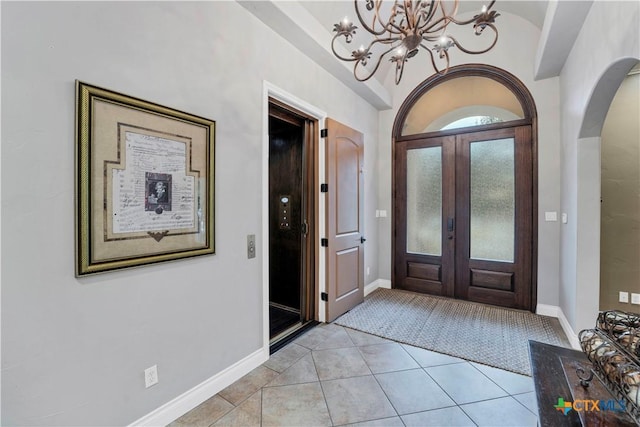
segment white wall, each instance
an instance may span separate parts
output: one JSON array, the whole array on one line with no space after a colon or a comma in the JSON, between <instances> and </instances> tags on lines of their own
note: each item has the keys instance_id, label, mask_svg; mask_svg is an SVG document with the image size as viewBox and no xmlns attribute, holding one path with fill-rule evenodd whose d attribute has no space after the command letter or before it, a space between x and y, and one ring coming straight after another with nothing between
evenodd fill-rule
<instances>
[{"instance_id":1,"label":"white wall","mask_svg":"<svg viewBox=\"0 0 640 427\"><path fill-rule=\"evenodd\" d=\"M234 2L142 2L2 3L2 389L2 425L120 425L130 423L263 347L261 252L254 261L246 258L246 234L261 236L261 166L263 79L268 81L365 134L365 186L367 253L365 262L372 270L367 283L378 277L375 218L377 111ZM74 83L76 79L216 120L216 255L75 279L74 273ZM144 389L143 369L158 364L160 384Z\"/></svg>"},{"instance_id":2,"label":"white wall","mask_svg":"<svg viewBox=\"0 0 640 427\"><path fill-rule=\"evenodd\" d=\"M561 273L560 306L574 331L593 327L598 310L599 289L600 171L599 155L600 133L610 103L627 71L632 67L640 56L640 3L635 1L595 1L593 4L560 76L562 127L562 210L568 214L568 223L561 228Z\"/></svg>"},{"instance_id":3,"label":"white wall","mask_svg":"<svg viewBox=\"0 0 640 427\"><path fill-rule=\"evenodd\" d=\"M531 93L536 104L538 121L538 303L557 306L559 302L559 222L544 222L544 211L558 211L560 206L560 187L559 92L558 77L534 82L534 64L540 30L528 21L518 16L500 11L499 24L500 38L493 50L480 56L467 55L457 50L451 50L452 65L479 62L499 67L513 74L525 84ZM390 210L392 197L391 178L391 148L392 126L398 111L408 94L423 81L434 73L427 56L423 51L405 65L404 75L400 85L393 89L394 81L393 70L387 77L385 84L393 93L393 110L380 112L379 141L379 179L380 191L378 202L379 208ZM388 217L385 221L379 221L380 253L380 276L386 279L391 279L391 221ZM454 28L451 32L454 36L459 33L460 28ZM469 28L462 28L467 32L473 31Z\"/></svg>"}]
</instances>

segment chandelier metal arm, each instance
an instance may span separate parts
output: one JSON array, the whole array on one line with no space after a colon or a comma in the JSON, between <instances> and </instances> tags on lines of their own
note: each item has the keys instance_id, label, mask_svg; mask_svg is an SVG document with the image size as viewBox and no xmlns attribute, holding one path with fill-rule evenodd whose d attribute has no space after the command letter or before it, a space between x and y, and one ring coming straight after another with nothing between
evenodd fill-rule
<instances>
[{"instance_id":1,"label":"chandelier metal arm","mask_svg":"<svg viewBox=\"0 0 640 427\"><path fill-rule=\"evenodd\" d=\"M375 14L373 18L374 27L376 20L384 30L392 33L401 34L403 33L403 29L399 26L395 24L395 19L398 14L396 3L392 8L391 13L387 22L387 23L383 22L380 12L380 8L382 4L382 0L376 0L376 9ZM396 31L392 31L393 28Z\"/></svg>"},{"instance_id":2,"label":"chandelier metal arm","mask_svg":"<svg viewBox=\"0 0 640 427\"><path fill-rule=\"evenodd\" d=\"M335 56L344 61L349 62L359 61L366 65L371 54L371 48L377 44L392 44L401 40L400 37L389 37L382 39L373 39L366 48L361 47L357 50L351 52L351 57L344 57L337 52L335 48L335 42L339 37L344 35L347 43L351 43L353 39L343 32L339 32L333 37L331 45L332 51ZM379 56L377 68L382 58L382 57L397 47L397 45L392 47L388 50Z\"/></svg>"},{"instance_id":3,"label":"chandelier metal arm","mask_svg":"<svg viewBox=\"0 0 640 427\"><path fill-rule=\"evenodd\" d=\"M436 63L433 51L423 44L421 44L421 48L422 46L429 54L432 65L437 74L444 74L448 71L449 67L449 56L447 51L442 51L444 52L440 54L441 58L445 59L446 61L446 66L444 69L444 71L440 70Z\"/></svg>"},{"instance_id":4,"label":"chandelier metal arm","mask_svg":"<svg viewBox=\"0 0 640 427\"><path fill-rule=\"evenodd\" d=\"M451 21L452 18L448 17L449 16L444 16L435 21L428 26L426 26L423 30L423 32L434 33L439 33L443 31L448 25Z\"/></svg>"},{"instance_id":5,"label":"chandelier metal arm","mask_svg":"<svg viewBox=\"0 0 640 427\"><path fill-rule=\"evenodd\" d=\"M448 15L445 10L444 4L440 1L437 2L440 7L441 12L444 17L454 17L457 15L459 4L457 0L454 3L453 10Z\"/></svg>"},{"instance_id":6,"label":"chandelier metal arm","mask_svg":"<svg viewBox=\"0 0 640 427\"><path fill-rule=\"evenodd\" d=\"M376 36L380 36L386 33L385 25L380 20L380 22L383 27L383 29L379 31L375 29L375 21L379 14L380 0L376 0L376 11L374 12L374 16L373 25L369 26L365 21L362 16L358 4L358 0L354 0L354 5L357 16L359 21L364 28L369 32Z\"/></svg>"},{"instance_id":7,"label":"chandelier metal arm","mask_svg":"<svg viewBox=\"0 0 640 427\"><path fill-rule=\"evenodd\" d=\"M416 20L417 22L416 16L417 8L415 11L413 8L413 3L409 0L405 0L405 7L404 5L405 16L407 17L407 21L409 25L409 28L416 28Z\"/></svg>"},{"instance_id":8,"label":"chandelier metal arm","mask_svg":"<svg viewBox=\"0 0 640 427\"><path fill-rule=\"evenodd\" d=\"M497 30L493 24L486 24L486 27L490 27L494 32L495 36L493 41L491 45L485 49L477 51L468 50L461 45L454 37L450 36L449 37L455 46L462 51L468 54L480 54L485 53L492 49L495 45L498 39L498 35Z\"/></svg>"},{"instance_id":9,"label":"chandelier metal arm","mask_svg":"<svg viewBox=\"0 0 640 427\"><path fill-rule=\"evenodd\" d=\"M458 25L467 25L475 22L476 24L474 28L479 25L484 25L494 23L496 17L501 15L495 11L491 11L491 8L495 2L495 0L493 0L480 14L476 15L470 19L462 21L456 20L453 14L450 21Z\"/></svg>"},{"instance_id":10,"label":"chandelier metal arm","mask_svg":"<svg viewBox=\"0 0 640 427\"><path fill-rule=\"evenodd\" d=\"M396 62L395 80L396 86L400 81L402 77L405 63L406 63L406 59L402 58L404 59L397 61Z\"/></svg>"},{"instance_id":11,"label":"chandelier metal arm","mask_svg":"<svg viewBox=\"0 0 640 427\"><path fill-rule=\"evenodd\" d=\"M429 3L429 10L426 12L420 13L417 20L416 26L417 28L421 28L422 26L427 24L433 17L435 13L434 7L435 3L435 2L433 1ZM423 18L424 20L424 24L420 22Z\"/></svg>"},{"instance_id":12,"label":"chandelier metal arm","mask_svg":"<svg viewBox=\"0 0 640 427\"><path fill-rule=\"evenodd\" d=\"M472 23L476 21L478 17L478 15L475 15L474 17L468 20L461 21L454 18L451 18L450 21L451 22L461 26L467 25Z\"/></svg>"},{"instance_id":13,"label":"chandelier metal arm","mask_svg":"<svg viewBox=\"0 0 640 427\"><path fill-rule=\"evenodd\" d=\"M348 62L358 61L361 59L360 58L354 58L352 53L352 57L345 57L341 56L338 52L336 52L334 45L335 40L340 36L338 35L337 35L333 38L331 46L333 54L338 58L343 61Z\"/></svg>"},{"instance_id":14,"label":"chandelier metal arm","mask_svg":"<svg viewBox=\"0 0 640 427\"><path fill-rule=\"evenodd\" d=\"M387 50L379 56L376 64L372 71L364 78L360 78L357 73L358 67L361 64L363 68L367 63L358 62L354 67L354 76L358 81L363 82L370 79L375 73L378 69L384 57L389 53L394 50L398 46L393 46Z\"/></svg>"},{"instance_id":15,"label":"chandelier metal arm","mask_svg":"<svg viewBox=\"0 0 640 427\"><path fill-rule=\"evenodd\" d=\"M468 25L475 22L476 23L490 23L496 21L492 17L488 17L488 19L482 19L486 17L482 14L480 15L476 15L472 18L468 20L462 21L457 20L454 18L450 18L450 22L454 23L457 25L461 26ZM495 12L489 12L488 15L491 15L497 13ZM499 17L499 14L494 15Z\"/></svg>"},{"instance_id":16,"label":"chandelier metal arm","mask_svg":"<svg viewBox=\"0 0 640 427\"><path fill-rule=\"evenodd\" d=\"M372 18L372 27L375 28L376 26L376 21L383 29L387 26L386 25L382 20L380 14L380 8L383 2L379 1L375 1L375 10L374 15ZM356 8L357 6L357 0L355 0Z\"/></svg>"}]
</instances>

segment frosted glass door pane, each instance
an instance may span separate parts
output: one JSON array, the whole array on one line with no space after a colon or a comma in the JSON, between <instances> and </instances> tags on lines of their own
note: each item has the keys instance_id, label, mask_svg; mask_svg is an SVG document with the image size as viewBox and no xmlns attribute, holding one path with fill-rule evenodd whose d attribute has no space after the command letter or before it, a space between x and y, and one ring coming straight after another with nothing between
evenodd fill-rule
<instances>
[{"instance_id":1,"label":"frosted glass door pane","mask_svg":"<svg viewBox=\"0 0 640 427\"><path fill-rule=\"evenodd\" d=\"M513 137L505 139L476 142L470 143L470 256L474 259L479 259L514 262L515 208L515 164L514 141Z\"/></svg>"},{"instance_id":2,"label":"frosted glass door pane","mask_svg":"<svg viewBox=\"0 0 640 427\"><path fill-rule=\"evenodd\" d=\"M442 165L441 146L408 150L407 154L407 252L414 253L440 256L442 252Z\"/></svg>"}]
</instances>

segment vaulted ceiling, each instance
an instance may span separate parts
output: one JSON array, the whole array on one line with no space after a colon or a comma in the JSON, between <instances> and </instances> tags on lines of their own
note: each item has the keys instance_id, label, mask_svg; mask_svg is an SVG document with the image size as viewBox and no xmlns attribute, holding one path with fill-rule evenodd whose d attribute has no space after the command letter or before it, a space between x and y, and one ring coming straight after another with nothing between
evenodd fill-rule
<instances>
[{"instance_id":1,"label":"vaulted ceiling","mask_svg":"<svg viewBox=\"0 0 640 427\"><path fill-rule=\"evenodd\" d=\"M331 51L331 44L333 25L346 16L355 19L354 5L352 1L278 1L264 0L254 1L238 0L245 8L332 74L380 110L391 107L391 95L388 88L383 85L386 75L391 67L387 64L376 73L376 77L364 82L358 82L353 77L351 66L338 60ZM559 75L593 1L557 0L497 0L492 9L502 13L507 13L519 16L527 20L540 29L541 33L538 48L535 74L538 79L551 77ZM476 0L461 0L459 4L458 14L480 10L483 3ZM349 56L346 46L343 55Z\"/></svg>"}]
</instances>

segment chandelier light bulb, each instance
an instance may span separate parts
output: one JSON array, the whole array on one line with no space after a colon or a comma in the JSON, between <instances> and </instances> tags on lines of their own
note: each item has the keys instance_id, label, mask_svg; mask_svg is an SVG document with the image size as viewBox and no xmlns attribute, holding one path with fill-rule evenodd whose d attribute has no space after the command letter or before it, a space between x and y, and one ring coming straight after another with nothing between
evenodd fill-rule
<instances>
[{"instance_id":1,"label":"chandelier light bulb","mask_svg":"<svg viewBox=\"0 0 640 427\"><path fill-rule=\"evenodd\" d=\"M484 5L482 7L482 12L484 15L487 11L487 7L488 6Z\"/></svg>"}]
</instances>

